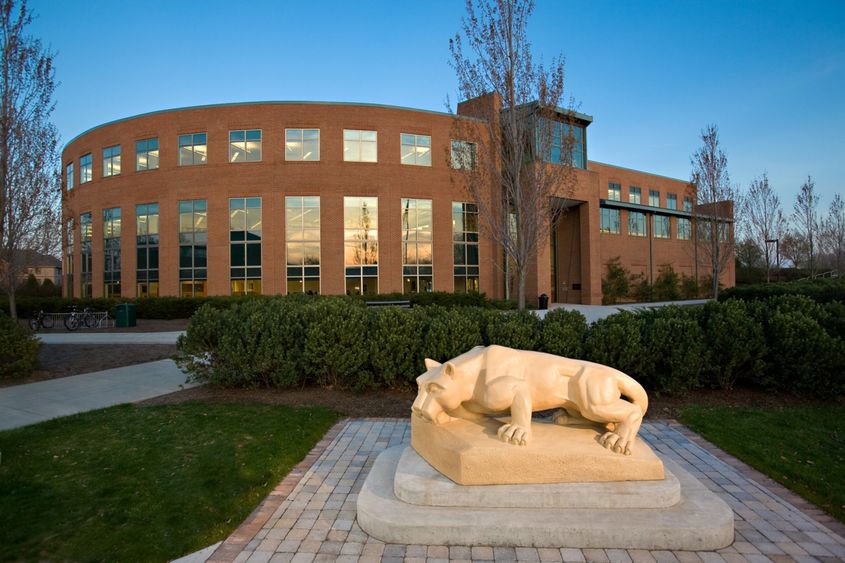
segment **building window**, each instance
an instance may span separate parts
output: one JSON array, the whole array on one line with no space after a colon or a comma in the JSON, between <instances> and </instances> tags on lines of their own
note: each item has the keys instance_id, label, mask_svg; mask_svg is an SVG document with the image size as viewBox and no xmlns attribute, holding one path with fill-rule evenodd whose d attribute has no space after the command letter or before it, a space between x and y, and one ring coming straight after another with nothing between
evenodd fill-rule
<instances>
[{"instance_id":1,"label":"building window","mask_svg":"<svg viewBox=\"0 0 845 563\"><path fill-rule=\"evenodd\" d=\"M107 177L121 174L120 173L121 165L121 148L119 144L114 146L108 147L103 149L103 177Z\"/></svg>"},{"instance_id":2,"label":"building window","mask_svg":"<svg viewBox=\"0 0 845 563\"><path fill-rule=\"evenodd\" d=\"M631 186L629 188L629 202L636 204L641 204L641 187Z\"/></svg>"},{"instance_id":3,"label":"building window","mask_svg":"<svg viewBox=\"0 0 845 563\"><path fill-rule=\"evenodd\" d=\"M600 233L619 234L620 232L620 211L616 209L600 208Z\"/></svg>"},{"instance_id":4,"label":"building window","mask_svg":"<svg viewBox=\"0 0 845 563\"><path fill-rule=\"evenodd\" d=\"M476 204L457 202L452 202L454 281L454 291L458 293L479 292L479 242L478 209Z\"/></svg>"},{"instance_id":5,"label":"building window","mask_svg":"<svg viewBox=\"0 0 845 563\"><path fill-rule=\"evenodd\" d=\"M359 162L377 162L377 131L351 130L343 130L343 137L344 141L343 146L344 161Z\"/></svg>"},{"instance_id":6,"label":"building window","mask_svg":"<svg viewBox=\"0 0 845 563\"><path fill-rule=\"evenodd\" d=\"M431 136L401 133L400 137L401 151L401 163L408 165L431 166Z\"/></svg>"},{"instance_id":7,"label":"building window","mask_svg":"<svg viewBox=\"0 0 845 563\"><path fill-rule=\"evenodd\" d=\"M677 238L680 240L691 240L691 223L690 219L684 218L677 218Z\"/></svg>"},{"instance_id":8,"label":"building window","mask_svg":"<svg viewBox=\"0 0 845 563\"><path fill-rule=\"evenodd\" d=\"M286 217L285 222L286 239L287 287L287 294L300 293L315 295L320 293L320 196L290 196L285 198Z\"/></svg>"},{"instance_id":9,"label":"building window","mask_svg":"<svg viewBox=\"0 0 845 563\"><path fill-rule=\"evenodd\" d=\"M64 267L65 281L65 297L73 297L74 251L74 220L72 217L67 219L65 226L65 257Z\"/></svg>"},{"instance_id":10,"label":"building window","mask_svg":"<svg viewBox=\"0 0 845 563\"><path fill-rule=\"evenodd\" d=\"M136 205L136 297L155 297L159 295L159 205L156 203Z\"/></svg>"},{"instance_id":11,"label":"building window","mask_svg":"<svg viewBox=\"0 0 845 563\"><path fill-rule=\"evenodd\" d=\"M158 137L136 141L136 171L159 169L159 142Z\"/></svg>"},{"instance_id":12,"label":"building window","mask_svg":"<svg viewBox=\"0 0 845 563\"><path fill-rule=\"evenodd\" d=\"M632 236L646 237L646 216L644 213L629 211L628 214L628 234Z\"/></svg>"},{"instance_id":13,"label":"building window","mask_svg":"<svg viewBox=\"0 0 845 563\"><path fill-rule=\"evenodd\" d=\"M452 168L462 170L471 170L476 167L477 159L477 148L475 143L459 140L451 140L451 164Z\"/></svg>"},{"instance_id":14,"label":"building window","mask_svg":"<svg viewBox=\"0 0 845 563\"><path fill-rule=\"evenodd\" d=\"M667 209L676 210L677 210L677 195L675 194L667 194Z\"/></svg>"},{"instance_id":15,"label":"building window","mask_svg":"<svg viewBox=\"0 0 845 563\"><path fill-rule=\"evenodd\" d=\"M74 164L75 163L71 162L66 165L66 189L69 191L73 189L74 185Z\"/></svg>"},{"instance_id":16,"label":"building window","mask_svg":"<svg viewBox=\"0 0 845 563\"><path fill-rule=\"evenodd\" d=\"M261 239L262 233L261 200L259 196L249 198L230 198L229 203L230 241L230 269L231 295L261 295L261 254L262 250Z\"/></svg>"},{"instance_id":17,"label":"building window","mask_svg":"<svg viewBox=\"0 0 845 563\"><path fill-rule=\"evenodd\" d=\"M551 144L545 149L546 153L545 160L552 163L561 164L571 164L574 168L585 169L585 132L584 127L557 121L551 122L545 119L540 119L540 127L536 131L538 138L536 142L540 145L548 145L549 143L542 141L539 136L546 133L551 134ZM570 158L566 159L565 148L570 147ZM551 126L551 129L544 129Z\"/></svg>"},{"instance_id":18,"label":"building window","mask_svg":"<svg viewBox=\"0 0 845 563\"><path fill-rule=\"evenodd\" d=\"M686 196L685 195L683 202L683 210L686 212L691 213L692 211L692 201L690 197Z\"/></svg>"},{"instance_id":19,"label":"building window","mask_svg":"<svg viewBox=\"0 0 845 563\"><path fill-rule=\"evenodd\" d=\"M658 238L667 239L671 238L670 219L668 216L658 215L653 215L654 223L654 238Z\"/></svg>"},{"instance_id":20,"label":"building window","mask_svg":"<svg viewBox=\"0 0 845 563\"><path fill-rule=\"evenodd\" d=\"M621 185L617 183L610 182L608 185L608 194L607 199L614 201L621 201Z\"/></svg>"},{"instance_id":21,"label":"building window","mask_svg":"<svg viewBox=\"0 0 845 563\"><path fill-rule=\"evenodd\" d=\"M344 197L344 252L346 291L347 295L373 295L378 293L378 197Z\"/></svg>"},{"instance_id":22,"label":"building window","mask_svg":"<svg viewBox=\"0 0 845 563\"><path fill-rule=\"evenodd\" d=\"M207 200L184 200L179 202L179 263L180 297L203 297L207 295L207 281L208 277L207 262Z\"/></svg>"},{"instance_id":23,"label":"building window","mask_svg":"<svg viewBox=\"0 0 845 563\"><path fill-rule=\"evenodd\" d=\"M86 183L92 181L93 177L92 162L92 154L88 153L80 158L80 184Z\"/></svg>"},{"instance_id":24,"label":"building window","mask_svg":"<svg viewBox=\"0 0 845 563\"><path fill-rule=\"evenodd\" d=\"M179 166L199 165L206 164L207 160L207 133L193 133L189 134L179 135L178 139L179 145Z\"/></svg>"},{"instance_id":25,"label":"building window","mask_svg":"<svg viewBox=\"0 0 845 563\"><path fill-rule=\"evenodd\" d=\"M320 129L285 129L285 161L320 161Z\"/></svg>"},{"instance_id":26,"label":"building window","mask_svg":"<svg viewBox=\"0 0 845 563\"><path fill-rule=\"evenodd\" d=\"M103 210L104 270L104 298L121 297L121 251L120 247L121 237L121 208L110 208Z\"/></svg>"},{"instance_id":27,"label":"building window","mask_svg":"<svg viewBox=\"0 0 845 563\"><path fill-rule=\"evenodd\" d=\"M402 213L401 219L402 233L403 289L404 293L432 292L432 245L433 241L432 230L432 201L424 199L406 199L401 199Z\"/></svg>"},{"instance_id":28,"label":"building window","mask_svg":"<svg viewBox=\"0 0 845 563\"><path fill-rule=\"evenodd\" d=\"M660 207L660 195L659 191L655 190L649 190L649 206L656 207Z\"/></svg>"},{"instance_id":29,"label":"building window","mask_svg":"<svg viewBox=\"0 0 845 563\"><path fill-rule=\"evenodd\" d=\"M237 130L229 132L229 162L233 163L238 162L256 162L262 160L262 130Z\"/></svg>"},{"instance_id":30,"label":"building window","mask_svg":"<svg viewBox=\"0 0 845 563\"><path fill-rule=\"evenodd\" d=\"M89 211L80 215L80 235L81 257L81 298L92 298L92 215Z\"/></svg>"}]
</instances>

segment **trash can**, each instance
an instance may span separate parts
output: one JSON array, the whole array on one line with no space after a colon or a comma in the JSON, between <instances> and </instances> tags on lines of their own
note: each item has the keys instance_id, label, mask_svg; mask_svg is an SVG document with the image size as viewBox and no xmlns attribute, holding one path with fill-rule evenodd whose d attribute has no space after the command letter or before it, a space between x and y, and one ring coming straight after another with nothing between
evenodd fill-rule
<instances>
[{"instance_id":1,"label":"trash can","mask_svg":"<svg viewBox=\"0 0 845 563\"><path fill-rule=\"evenodd\" d=\"M549 296L546 294L541 294L538 299L539 303L538 304L538 308L541 310L546 310L548 309L549 301Z\"/></svg>"},{"instance_id":2,"label":"trash can","mask_svg":"<svg viewBox=\"0 0 845 563\"><path fill-rule=\"evenodd\" d=\"M116 320L115 325L117 327L136 327L136 305L132 303L121 303L115 306L115 316Z\"/></svg>"}]
</instances>

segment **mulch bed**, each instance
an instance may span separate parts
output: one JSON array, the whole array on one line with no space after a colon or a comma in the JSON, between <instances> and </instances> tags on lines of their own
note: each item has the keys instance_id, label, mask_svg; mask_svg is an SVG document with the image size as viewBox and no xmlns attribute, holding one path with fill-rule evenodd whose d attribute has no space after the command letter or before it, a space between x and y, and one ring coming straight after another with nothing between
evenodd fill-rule
<instances>
[{"instance_id":1,"label":"mulch bed","mask_svg":"<svg viewBox=\"0 0 845 563\"><path fill-rule=\"evenodd\" d=\"M189 319L171 319L167 320L159 319L137 319L135 327L87 328L83 327L71 333L77 334L88 333L107 333L164 332L181 331L185 330L189 322ZM45 334L53 334L70 333L59 320L51 329L42 329L38 332ZM23 318L18 321L29 329L29 319ZM114 319L109 319L112 324Z\"/></svg>"}]
</instances>

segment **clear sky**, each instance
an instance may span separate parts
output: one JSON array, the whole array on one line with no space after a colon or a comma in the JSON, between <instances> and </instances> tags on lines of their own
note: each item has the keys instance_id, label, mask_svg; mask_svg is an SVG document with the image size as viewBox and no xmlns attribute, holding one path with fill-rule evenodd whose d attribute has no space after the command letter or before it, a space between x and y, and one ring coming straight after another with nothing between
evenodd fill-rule
<instances>
[{"instance_id":1,"label":"clear sky","mask_svg":"<svg viewBox=\"0 0 845 563\"><path fill-rule=\"evenodd\" d=\"M789 212L800 184L812 174L825 211L834 193L845 194L845 1L709 0L643 1L539 0L529 30L535 52L548 58L562 51L566 58L566 93L575 97L578 110L595 118L587 133L589 159L684 179L689 178L690 156L699 145L698 132L709 123L718 124L733 181L745 187L765 169ZM297 100L368 102L444 111L447 97L456 103L456 81L449 65L448 40L459 28L464 9L460 0L332 2L175 0L145 2L30 0L30 8L40 16L31 29L55 50L59 86L55 119L64 143L90 127L112 120L159 109L215 103L266 100Z\"/></svg>"}]
</instances>

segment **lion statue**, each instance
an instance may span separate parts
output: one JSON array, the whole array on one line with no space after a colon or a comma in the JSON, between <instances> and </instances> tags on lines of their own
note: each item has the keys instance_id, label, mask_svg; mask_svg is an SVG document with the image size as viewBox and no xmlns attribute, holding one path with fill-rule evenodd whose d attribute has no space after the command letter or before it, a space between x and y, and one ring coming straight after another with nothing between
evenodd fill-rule
<instances>
[{"instance_id":1,"label":"lion statue","mask_svg":"<svg viewBox=\"0 0 845 563\"><path fill-rule=\"evenodd\" d=\"M517 350L497 345L487 347L479 346L443 364L430 359L425 360L427 371L417 378L419 392L412 406L412 413L437 425L446 424L454 418L474 419L510 414L510 421L499 428L497 434L503 442L524 446L531 440L531 418L534 411L558 409L553 418L555 423L565 425L586 420L607 424L607 430L598 441L612 452L630 455L644 415L648 407L648 398L642 386L630 376L608 366L539 352Z\"/></svg>"}]
</instances>

